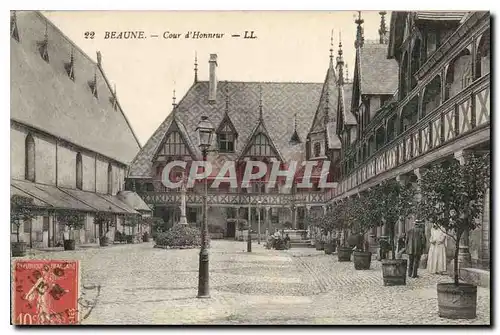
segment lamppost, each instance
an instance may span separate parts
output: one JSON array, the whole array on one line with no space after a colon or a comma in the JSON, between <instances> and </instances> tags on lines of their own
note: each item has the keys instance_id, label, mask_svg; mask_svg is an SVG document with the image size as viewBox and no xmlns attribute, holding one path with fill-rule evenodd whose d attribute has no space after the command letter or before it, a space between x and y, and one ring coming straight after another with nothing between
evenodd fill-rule
<instances>
[{"instance_id":1,"label":"lamppost","mask_svg":"<svg viewBox=\"0 0 500 335\"><path fill-rule=\"evenodd\" d=\"M259 200L258 203L258 209L257 207L258 213L258 244L262 243L261 242L261 221L260 214L262 201Z\"/></svg>"},{"instance_id":2,"label":"lamppost","mask_svg":"<svg viewBox=\"0 0 500 335\"><path fill-rule=\"evenodd\" d=\"M203 216L202 235L201 248L199 256L199 265L198 298L210 298L209 289L209 255L207 245L208 228L207 211L207 204L208 182L206 176L204 180L203 207ZM209 121L207 116L202 116L200 121L196 129L199 141L199 146L202 152L203 161L207 160L208 150L212 142L212 137L215 129Z\"/></svg>"}]
</instances>

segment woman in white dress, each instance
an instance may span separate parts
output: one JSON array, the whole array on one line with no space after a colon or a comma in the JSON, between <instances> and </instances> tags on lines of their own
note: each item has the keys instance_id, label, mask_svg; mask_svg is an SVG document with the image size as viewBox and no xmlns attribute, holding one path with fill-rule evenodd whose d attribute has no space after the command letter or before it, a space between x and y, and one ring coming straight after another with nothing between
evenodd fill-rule
<instances>
[{"instance_id":1,"label":"woman in white dress","mask_svg":"<svg viewBox=\"0 0 500 335\"><path fill-rule=\"evenodd\" d=\"M447 236L445 232L438 228L431 228L431 235L429 240L430 246L428 255L427 268L428 272L432 274L442 274L446 272L446 241Z\"/></svg>"}]
</instances>

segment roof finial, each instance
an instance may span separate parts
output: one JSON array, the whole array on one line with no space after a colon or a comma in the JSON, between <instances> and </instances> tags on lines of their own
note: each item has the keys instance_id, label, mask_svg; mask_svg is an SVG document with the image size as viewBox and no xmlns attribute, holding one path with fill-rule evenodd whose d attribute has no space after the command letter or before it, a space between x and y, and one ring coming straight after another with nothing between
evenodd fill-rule
<instances>
[{"instance_id":1,"label":"roof finial","mask_svg":"<svg viewBox=\"0 0 500 335\"><path fill-rule=\"evenodd\" d=\"M343 56L341 31L339 31L339 47L337 60L338 74L339 78L338 79L338 83L339 85L343 85L344 81L344 77L343 70L344 63Z\"/></svg>"},{"instance_id":2,"label":"roof finial","mask_svg":"<svg viewBox=\"0 0 500 335\"><path fill-rule=\"evenodd\" d=\"M297 131L297 113L294 113L294 131L290 139L290 143L293 145L300 143L301 143L301 141Z\"/></svg>"},{"instance_id":3,"label":"roof finial","mask_svg":"<svg viewBox=\"0 0 500 335\"><path fill-rule=\"evenodd\" d=\"M380 25L379 34L380 39L379 40L380 44L387 44L388 42L387 29L385 21L385 16L387 13L386 11L382 11L378 13L381 15L381 21Z\"/></svg>"},{"instance_id":4,"label":"roof finial","mask_svg":"<svg viewBox=\"0 0 500 335\"><path fill-rule=\"evenodd\" d=\"M330 121L329 118L329 87L327 87L325 99L325 117L324 121L325 125Z\"/></svg>"},{"instance_id":5,"label":"roof finial","mask_svg":"<svg viewBox=\"0 0 500 335\"><path fill-rule=\"evenodd\" d=\"M334 67L333 66L333 36L334 31L332 28L331 32L330 45L330 50L329 48L330 54L330 66Z\"/></svg>"},{"instance_id":6,"label":"roof finial","mask_svg":"<svg viewBox=\"0 0 500 335\"><path fill-rule=\"evenodd\" d=\"M102 56L100 51L98 51L96 52L97 58L97 65L100 67L102 63Z\"/></svg>"},{"instance_id":7,"label":"roof finial","mask_svg":"<svg viewBox=\"0 0 500 335\"><path fill-rule=\"evenodd\" d=\"M113 107L116 111L117 105L117 95L116 82L114 85L113 96L114 94L113 103Z\"/></svg>"},{"instance_id":8,"label":"roof finial","mask_svg":"<svg viewBox=\"0 0 500 335\"><path fill-rule=\"evenodd\" d=\"M263 85L259 84L259 119L262 120L263 120L262 102L262 86Z\"/></svg>"},{"instance_id":9,"label":"roof finial","mask_svg":"<svg viewBox=\"0 0 500 335\"><path fill-rule=\"evenodd\" d=\"M44 38L46 42L48 39L48 23L46 20L45 25L45 29Z\"/></svg>"},{"instance_id":10,"label":"roof finial","mask_svg":"<svg viewBox=\"0 0 500 335\"><path fill-rule=\"evenodd\" d=\"M226 80L225 95L225 112L228 113L229 109L229 86Z\"/></svg>"},{"instance_id":11,"label":"roof finial","mask_svg":"<svg viewBox=\"0 0 500 335\"><path fill-rule=\"evenodd\" d=\"M197 83L198 81L198 70L197 55L197 51L195 51L195 55L194 68L195 75L194 78L194 82Z\"/></svg>"},{"instance_id":12,"label":"roof finial","mask_svg":"<svg viewBox=\"0 0 500 335\"><path fill-rule=\"evenodd\" d=\"M176 84L174 80L174 86L172 100L172 105L174 109L175 109L177 105L176 104L176 93L175 86Z\"/></svg>"},{"instance_id":13,"label":"roof finial","mask_svg":"<svg viewBox=\"0 0 500 335\"><path fill-rule=\"evenodd\" d=\"M355 21L355 22L357 25L357 31L355 43L355 48L362 47L364 43L364 39L363 32L362 23L363 25L364 21L361 17L361 11L358 11L358 17Z\"/></svg>"}]
</instances>

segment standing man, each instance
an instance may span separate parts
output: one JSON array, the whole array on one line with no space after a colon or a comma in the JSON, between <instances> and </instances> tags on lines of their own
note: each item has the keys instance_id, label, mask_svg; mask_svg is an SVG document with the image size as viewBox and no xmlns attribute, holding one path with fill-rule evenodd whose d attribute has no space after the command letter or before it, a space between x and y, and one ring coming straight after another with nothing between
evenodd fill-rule
<instances>
[{"instance_id":1,"label":"standing man","mask_svg":"<svg viewBox=\"0 0 500 335\"><path fill-rule=\"evenodd\" d=\"M406 247L406 251L409 257L409 263L408 276L414 278L418 278L417 273L420 261L421 255L424 253L426 245L426 240L424 226L422 220L416 219L415 222L415 227L410 229L407 233Z\"/></svg>"}]
</instances>

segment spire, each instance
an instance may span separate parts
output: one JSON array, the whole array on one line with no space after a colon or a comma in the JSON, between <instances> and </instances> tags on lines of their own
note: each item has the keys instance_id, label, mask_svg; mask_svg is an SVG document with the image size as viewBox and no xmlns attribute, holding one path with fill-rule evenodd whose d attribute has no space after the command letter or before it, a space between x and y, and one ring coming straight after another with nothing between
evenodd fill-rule
<instances>
[{"instance_id":1,"label":"spire","mask_svg":"<svg viewBox=\"0 0 500 335\"><path fill-rule=\"evenodd\" d=\"M344 83L343 65L344 66L343 54L341 38L341 32L339 32L339 47L337 60L338 74L338 83L339 85L343 85Z\"/></svg>"},{"instance_id":2,"label":"spire","mask_svg":"<svg viewBox=\"0 0 500 335\"><path fill-rule=\"evenodd\" d=\"M195 72L194 78L194 82L197 83L198 81L198 68L197 57L197 53L195 50L194 70L194 74Z\"/></svg>"},{"instance_id":3,"label":"spire","mask_svg":"<svg viewBox=\"0 0 500 335\"><path fill-rule=\"evenodd\" d=\"M327 85L326 89L325 100L325 109L324 107L325 113L324 123L325 125L330 121L329 116L329 88Z\"/></svg>"},{"instance_id":4,"label":"spire","mask_svg":"<svg viewBox=\"0 0 500 335\"><path fill-rule=\"evenodd\" d=\"M259 84L259 118L262 122L263 118L262 103L262 86L263 85Z\"/></svg>"},{"instance_id":5,"label":"spire","mask_svg":"<svg viewBox=\"0 0 500 335\"><path fill-rule=\"evenodd\" d=\"M294 131L290 140L290 144L296 144L301 143L301 141L297 131L297 115L295 112L294 117Z\"/></svg>"},{"instance_id":6,"label":"spire","mask_svg":"<svg viewBox=\"0 0 500 335\"><path fill-rule=\"evenodd\" d=\"M175 87L173 90L172 103L173 108L176 108L177 104L176 103L176 92Z\"/></svg>"},{"instance_id":7,"label":"spire","mask_svg":"<svg viewBox=\"0 0 500 335\"><path fill-rule=\"evenodd\" d=\"M227 81L226 80L225 95L225 113L227 114L229 111L229 89Z\"/></svg>"},{"instance_id":8,"label":"spire","mask_svg":"<svg viewBox=\"0 0 500 335\"><path fill-rule=\"evenodd\" d=\"M349 83L348 67L348 63L345 63L345 77L344 81L345 83Z\"/></svg>"},{"instance_id":9,"label":"spire","mask_svg":"<svg viewBox=\"0 0 500 335\"><path fill-rule=\"evenodd\" d=\"M330 45L330 67L333 67L333 57L334 59L333 52L333 34L334 30L332 28L331 32Z\"/></svg>"},{"instance_id":10,"label":"spire","mask_svg":"<svg viewBox=\"0 0 500 335\"><path fill-rule=\"evenodd\" d=\"M357 31L355 43L355 48L362 47L364 43L363 29L362 25L364 22L364 21L361 17L361 11L358 11L358 17L355 21L355 22L357 26Z\"/></svg>"},{"instance_id":11,"label":"spire","mask_svg":"<svg viewBox=\"0 0 500 335\"><path fill-rule=\"evenodd\" d=\"M379 38L380 36L379 43L382 44L388 44L388 31L386 26L385 17L385 16L387 13L386 11L382 11L378 13L381 15L381 20L379 32Z\"/></svg>"}]
</instances>

